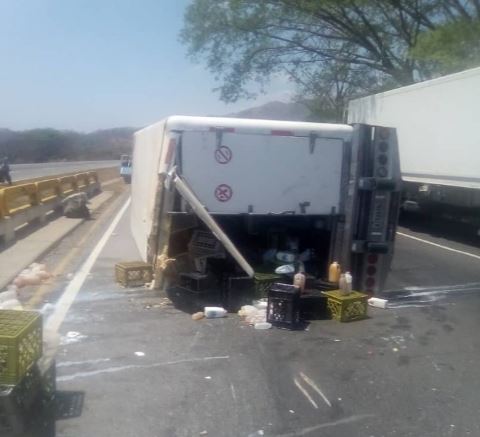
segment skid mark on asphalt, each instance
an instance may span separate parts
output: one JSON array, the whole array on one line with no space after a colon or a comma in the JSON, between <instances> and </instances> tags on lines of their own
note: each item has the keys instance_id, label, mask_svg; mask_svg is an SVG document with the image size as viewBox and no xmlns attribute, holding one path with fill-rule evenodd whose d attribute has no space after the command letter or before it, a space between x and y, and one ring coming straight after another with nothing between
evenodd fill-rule
<instances>
[{"instance_id":1,"label":"skid mark on asphalt","mask_svg":"<svg viewBox=\"0 0 480 437\"><path fill-rule=\"evenodd\" d=\"M312 379L310 378L302 372L300 372L300 374L301 378L315 390L329 407L332 407L332 404Z\"/></svg>"},{"instance_id":2,"label":"skid mark on asphalt","mask_svg":"<svg viewBox=\"0 0 480 437\"><path fill-rule=\"evenodd\" d=\"M78 366L96 364L104 362L107 362L111 360L110 358L98 358L100 359L95 359L80 361L72 361L60 362L56 364L56 367L67 367Z\"/></svg>"},{"instance_id":3,"label":"skid mark on asphalt","mask_svg":"<svg viewBox=\"0 0 480 437\"><path fill-rule=\"evenodd\" d=\"M325 402L327 406L331 408L332 404L319 387L312 379L302 372L298 372L300 377L308 387L304 387L300 381L296 376L294 379L294 383L299 390L316 410L319 408L318 405L308 391L309 386L315 393L319 395L321 399Z\"/></svg>"},{"instance_id":4,"label":"skid mark on asphalt","mask_svg":"<svg viewBox=\"0 0 480 437\"><path fill-rule=\"evenodd\" d=\"M308 392L301 384L299 380L295 377L294 379L294 383L300 391L311 404L315 409L318 409L318 405L317 404L313 399Z\"/></svg>"},{"instance_id":5,"label":"skid mark on asphalt","mask_svg":"<svg viewBox=\"0 0 480 437\"><path fill-rule=\"evenodd\" d=\"M476 259L480 260L480 255L478 255L464 251L463 251L456 249L451 248L447 246L438 244L431 241L416 237L412 235L406 234L401 232L397 232L397 235L417 241L426 244L442 249L448 251L459 254Z\"/></svg>"},{"instance_id":6,"label":"skid mark on asphalt","mask_svg":"<svg viewBox=\"0 0 480 437\"><path fill-rule=\"evenodd\" d=\"M57 377L57 381L69 381L81 378L86 378L102 374L111 373L115 373L127 370L136 369L148 369L187 363L204 362L216 360L228 360L230 356L213 356L209 357L201 357L171 361L150 364L140 365L134 364L107 368L91 371L74 373L74 374Z\"/></svg>"},{"instance_id":7,"label":"skid mark on asphalt","mask_svg":"<svg viewBox=\"0 0 480 437\"><path fill-rule=\"evenodd\" d=\"M319 429L357 422L366 419L371 418L376 416L369 414L363 414L361 415L355 415L344 418L336 421L319 424L314 426L308 427L289 433L277 435L276 437L295 437L304 436L319 430Z\"/></svg>"}]
</instances>

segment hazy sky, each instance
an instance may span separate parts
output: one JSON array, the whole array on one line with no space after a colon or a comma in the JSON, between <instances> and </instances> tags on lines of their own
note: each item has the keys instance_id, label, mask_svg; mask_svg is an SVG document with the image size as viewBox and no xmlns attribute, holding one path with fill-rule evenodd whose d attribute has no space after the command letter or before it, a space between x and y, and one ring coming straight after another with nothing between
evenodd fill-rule
<instances>
[{"instance_id":1,"label":"hazy sky","mask_svg":"<svg viewBox=\"0 0 480 437\"><path fill-rule=\"evenodd\" d=\"M272 100L285 100L289 94L285 81L278 79L272 85L267 96L262 96L256 102L244 101L226 106L212 90L216 85L211 74L200 65L194 64L186 57L186 50L178 41L178 33L182 26L184 9L190 0L0 0L0 127L23 129L38 127L50 127L88 131L96 129L123 126L143 126L172 114L202 115L225 114Z\"/></svg>"}]
</instances>

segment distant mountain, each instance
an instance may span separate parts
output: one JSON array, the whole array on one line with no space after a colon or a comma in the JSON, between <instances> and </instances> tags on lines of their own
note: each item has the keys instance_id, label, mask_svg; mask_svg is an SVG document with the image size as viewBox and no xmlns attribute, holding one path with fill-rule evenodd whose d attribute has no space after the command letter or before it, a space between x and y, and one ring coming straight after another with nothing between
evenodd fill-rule
<instances>
[{"instance_id":1,"label":"distant mountain","mask_svg":"<svg viewBox=\"0 0 480 437\"><path fill-rule=\"evenodd\" d=\"M52 129L35 129L23 131L14 131L7 129L0 129L0 156L7 156L11 163L26 163L68 160L72 161L79 160L98 160L117 159L124 153L131 154L133 142L133 132L138 129L127 127L101 130L89 133L81 133L73 131L63 131Z\"/></svg>"},{"instance_id":2,"label":"distant mountain","mask_svg":"<svg viewBox=\"0 0 480 437\"><path fill-rule=\"evenodd\" d=\"M274 101L258 106L254 107L238 112L226 115L227 117L231 117L255 119L285 120L296 121L317 121L306 106L304 104L295 102L287 103L278 101Z\"/></svg>"}]
</instances>

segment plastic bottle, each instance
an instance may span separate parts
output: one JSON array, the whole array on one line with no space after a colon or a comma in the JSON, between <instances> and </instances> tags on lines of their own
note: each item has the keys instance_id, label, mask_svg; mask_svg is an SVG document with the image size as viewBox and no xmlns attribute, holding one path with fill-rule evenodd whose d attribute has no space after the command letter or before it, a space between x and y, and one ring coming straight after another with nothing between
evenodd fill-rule
<instances>
[{"instance_id":1,"label":"plastic bottle","mask_svg":"<svg viewBox=\"0 0 480 437\"><path fill-rule=\"evenodd\" d=\"M338 283L340 278L341 270L341 268L338 262L335 261L330 264L329 269L328 277L328 281L332 283Z\"/></svg>"},{"instance_id":2,"label":"plastic bottle","mask_svg":"<svg viewBox=\"0 0 480 437\"><path fill-rule=\"evenodd\" d=\"M352 291L352 283L353 279L351 274L349 273L351 272L346 272L345 277L345 292L346 294L350 294Z\"/></svg>"},{"instance_id":3,"label":"plastic bottle","mask_svg":"<svg viewBox=\"0 0 480 437\"><path fill-rule=\"evenodd\" d=\"M271 328L272 326L272 324L267 322L258 322L260 323L255 323L254 328L257 330L266 330Z\"/></svg>"},{"instance_id":4,"label":"plastic bottle","mask_svg":"<svg viewBox=\"0 0 480 437\"><path fill-rule=\"evenodd\" d=\"M220 307L205 307L204 310L205 317L209 319L212 318L221 318L226 316L227 312L224 308Z\"/></svg>"},{"instance_id":5,"label":"plastic bottle","mask_svg":"<svg viewBox=\"0 0 480 437\"><path fill-rule=\"evenodd\" d=\"M298 273L296 273L294 277L293 284L296 287L300 289L300 293L303 293L305 289L306 277L305 273L304 272L304 267L302 263L301 262Z\"/></svg>"},{"instance_id":6,"label":"plastic bottle","mask_svg":"<svg viewBox=\"0 0 480 437\"><path fill-rule=\"evenodd\" d=\"M371 306L379 308L386 309L387 308L388 300L383 299L379 298L371 297L373 298L368 299L368 304Z\"/></svg>"},{"instance_id":7,"label":"plastic bottle","mask_svg":"<svg viewBox=\"0 0 480 437\"><path fill-rule=\"evenodd\" d=\"M340 294L345 295L346 293L346 275L342 273L339 278L339 288Z\"/></svg>"}]
</instances>

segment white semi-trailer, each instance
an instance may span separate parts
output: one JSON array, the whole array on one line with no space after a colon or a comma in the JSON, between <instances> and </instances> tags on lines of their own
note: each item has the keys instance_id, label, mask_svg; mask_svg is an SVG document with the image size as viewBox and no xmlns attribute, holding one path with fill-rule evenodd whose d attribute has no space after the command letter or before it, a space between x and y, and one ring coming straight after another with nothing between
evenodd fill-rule
<instances>
[{"instance_id":1,"label":"white semi-trailer","mask_svg":"<svg viewBox=\"0 0 480 437\"><path fill-rule=\"evenodd\" d=\"M362 125L344 125L222 118L173 116L136 132L133 159L131 221L132 232L143 258L155 266L155 287L185 287L198 291L211 288L223 288L225 296L254 284L258 273L273 273L279 263L298 265L301 260L309 278L313 283L327 278L329 264L335 260L352 273L356 289L374 293L381 289L390 266L400 201L400 170L395 129Z\"/></svg>"},{"instance_id":2,"label":"white semi-trailer","mask_svg":"<svg viewBox=\"0 0 480 437\"><path fill-rule=\"evenodd\" d=\"M480 99L480 67L470 70L419 83L352 101L349 105L348 116L348 123L363 123L396 127L398 135L402 177L404 181L404 205L406 209L417 209L433 214L438 214L464 220L468 218L478 222L478 211L480 205L480 120L478 107Z\"/></svg>"}]
</instances>

